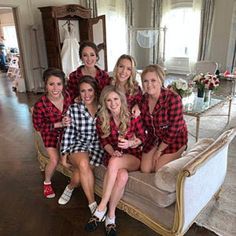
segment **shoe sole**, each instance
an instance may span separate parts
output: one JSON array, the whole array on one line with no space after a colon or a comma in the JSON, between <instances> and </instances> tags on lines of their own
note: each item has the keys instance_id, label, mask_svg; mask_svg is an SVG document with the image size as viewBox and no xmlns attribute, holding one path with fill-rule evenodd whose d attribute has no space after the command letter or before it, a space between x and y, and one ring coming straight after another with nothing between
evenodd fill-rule
<instances>
[{"instance_id":1,"label":"shoe sole","mask_svg":"<svg viewBox=\"0 0 236 236\"><path fill-rule=\"evenodd\" d=\"M46 198L50 198L48 199L53 198L55 197L55 194L50 194L52 195L47 195Z\"/></svg>"}]
</instances>

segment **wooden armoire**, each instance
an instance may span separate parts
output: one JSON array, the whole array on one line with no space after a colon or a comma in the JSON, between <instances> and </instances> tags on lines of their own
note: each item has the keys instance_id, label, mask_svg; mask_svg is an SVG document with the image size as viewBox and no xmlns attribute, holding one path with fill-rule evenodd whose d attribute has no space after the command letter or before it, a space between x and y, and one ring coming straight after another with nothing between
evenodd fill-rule
<instances>
[{"instance_id":1,"label":"wooden armoire","mask_svg":"<svg viewBox=\"0 0 236 236\"><path fill-rule=\"evenodd\" d=\"M44 35L46 47L48 64L49 67L54 67L62 69L61 56L61 51L62 45L60 33L60 28L63 23L68 20L76 23L78 33L79 37L79 43L83 41L88 40L94 42L97 46L99 50L99 59L98 64L101 69L107 70L107 56L106 37L105 18L105 14L91 19L91 9L86 8L82 6L75 4L69 4L71 5L39 7L40 11L41 11L44 31Z\"/></svg>"}]
</instances>

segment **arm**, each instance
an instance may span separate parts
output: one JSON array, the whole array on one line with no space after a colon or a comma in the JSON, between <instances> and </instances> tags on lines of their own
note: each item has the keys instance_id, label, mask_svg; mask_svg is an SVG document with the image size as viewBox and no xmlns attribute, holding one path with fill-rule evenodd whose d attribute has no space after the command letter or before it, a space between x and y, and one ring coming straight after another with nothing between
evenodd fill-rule
<instances>
[{"instance_id":1,"label":"arm","mask_svg":"<svg viewBox=\"0 0 236 236\"><path fill-rule=\"evenodd\" d=\"M175 140L179 130L180 130L184 127L185 123L183 116L183 109L181 97L173 94L170 99L168 103L168 107L165 108L168 109L169 125L168 131L163 140L164 143L169 144L175 142Z\"/></svg>"},{"instance_id":2,"label":"arm","mask_svg":"<svg viewBox=\"0 0 236 236\"><path fill-rule=\"evenodd\" d=\"M55 128L59 128L61 123L61 122L54 123L50 121L49 117L50 113L46 118L45 113L46 111L44 107L42 101L41 103L40 101L36 103L33 109L32 119L33 121L33 125L36 130L40 132L45 132L49 133L51 131Z\"/></svg>"},{"instance_id":3,"label":"arm","mask_svg":"<svg viewBox=\"0 0 236 236\"><path fill-rule=\"evenodd\" d=\"M62 155L64 155L69 154L71 145L73 145L75 138L76 140L76 136L78 133L78 129L76 121L76 117L75 115L78 111L71 106L67 112L66 116L69 116L70 118L70 123L65 130L61 141L60 150Z\"/></svg>"}]
</instances>

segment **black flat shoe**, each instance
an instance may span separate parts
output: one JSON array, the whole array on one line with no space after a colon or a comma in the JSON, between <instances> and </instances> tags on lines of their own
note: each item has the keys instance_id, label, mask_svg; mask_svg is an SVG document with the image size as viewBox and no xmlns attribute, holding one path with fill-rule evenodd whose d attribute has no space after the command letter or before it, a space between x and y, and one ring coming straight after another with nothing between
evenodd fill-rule
<instances>
[{"instance_id":1,"label":"black flat shoe","mask_svg":"<svg viewBox=\"0 0 236 236\"><path fill-rule=\"evenodd\" d=\"M85 230L89 232L92 232L96 230L99 224L103 222L104 221L106 217L106 212L100 221L99 218L94 215L90 218L88 222L85 226Z\"/></svg>"},{"instance_id":2,"label":"black flat shoe","mask_svg":"<svg viewBox=\"0 0 236 236\"><path fill-rule=\"evenodd\" d=\"M106 232L106 236L117 236L116 229L116 224L108 224L105 228Z\"/></svg>"}]
</instances>

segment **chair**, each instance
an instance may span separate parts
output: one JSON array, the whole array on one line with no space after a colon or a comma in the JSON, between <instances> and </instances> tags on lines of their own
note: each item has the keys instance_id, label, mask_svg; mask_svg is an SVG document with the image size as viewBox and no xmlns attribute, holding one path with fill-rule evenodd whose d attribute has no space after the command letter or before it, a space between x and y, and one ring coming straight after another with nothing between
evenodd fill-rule
<instances>
[{"instance_id":1,"label":"chair","mask_svg":"<svg viewBox=\"0 0 236 236\"><path fill-rule=\"evenodd\" d=\"M215 74L215 73L218 68L218 64L216 62L212 61L197 61L195 65L195 73L197 74L202 73L207 74L205 73Z\"/></svg>"}]
</instances>

